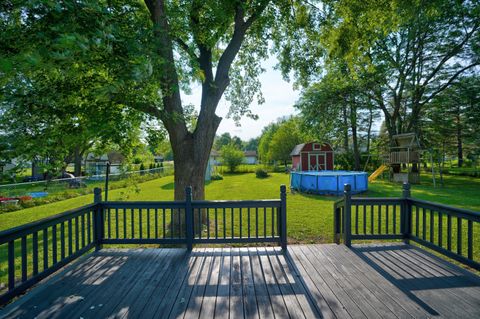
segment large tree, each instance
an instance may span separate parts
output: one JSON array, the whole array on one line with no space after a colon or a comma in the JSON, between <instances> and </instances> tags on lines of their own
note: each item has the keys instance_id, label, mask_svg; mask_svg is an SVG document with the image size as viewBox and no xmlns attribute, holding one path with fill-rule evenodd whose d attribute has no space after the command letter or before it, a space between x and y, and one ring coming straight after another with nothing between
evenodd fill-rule
<instances>
[{"instance_id":1,"label":"large tree","mask_svg":"<svg viewBox=\"0 0 480 319\"><path fill-rule=\"evenodd\" d=\"M258 75L262 70L258 59L268 57L268 41L272 40L272 30L278 25L281 17L290 15L293 1L249 0L222 1L182 1L144 0L150 13L156 46L155 56L161 61L157 74L161 89L162 107L153 107L145 111L161 119L167 129L173 150L175 167L175 199L184 198L184 186L192 185L194 198L203 198L205 169L217 129L222 119L216 113L218 104L228 87L227 98L231 103L230 115L237 120L241 115L254 116L248 109L249 104L256 95L260 100ZM184 83L194 81L201 82L201 99L199 103L200 110L196 126L192 131L188 130L184 119L180 88ZM300 3L293 7L303 7Z\"/></svg>"},{"instance_id":2,"label":"large tree","mask_svg":"<svg viewBox=\"0 0 480 319\"><path fill-rule=\"evenodd\" d=\"M322 31L324 44L328 49L327 60L340 58L346 61L355 72L366 75L376 83L369 95L384 115L386 127L390 136L405 132L414 132L421 136L421 119L430 102L439 94L453 84L459 76L477 68L480 64L478 47L480 22L480 7L477 1L436 0L432 1L382 1L366 3L356 0L345 0L331 3L332 13Z\"/></svg>"}]
</instances>

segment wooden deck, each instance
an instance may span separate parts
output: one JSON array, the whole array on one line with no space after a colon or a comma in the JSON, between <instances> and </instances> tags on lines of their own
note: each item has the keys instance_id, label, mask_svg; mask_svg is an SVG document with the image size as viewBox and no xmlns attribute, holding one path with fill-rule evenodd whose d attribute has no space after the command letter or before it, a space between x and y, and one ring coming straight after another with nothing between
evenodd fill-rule
<instances>
[{"instance_id":1,"label":"wooden deck","mask_svg":"<svg viewBox=\"0 0 480 319\"><path fill-rule=\"evenodd\" d=\"M401 244L355 246L350 249L342 245L291 245L285 255L277 248L219 248L195 249L189 254L183 249L159 249L103 250L85 257L32 290L0 312L1 318L215 318L313 318L318 317L335 318L424 318L431 317L466 318L480 318L480 277L412 246Z\"/></svg>"}]
</instances>

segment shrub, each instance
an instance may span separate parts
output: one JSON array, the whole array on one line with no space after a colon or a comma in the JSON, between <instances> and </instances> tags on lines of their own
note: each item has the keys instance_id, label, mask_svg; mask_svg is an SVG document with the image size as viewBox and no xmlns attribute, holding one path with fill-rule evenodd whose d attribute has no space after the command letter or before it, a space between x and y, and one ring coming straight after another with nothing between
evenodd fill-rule
<instances>
[{"instance_id":1,"label":"shrub","mask_svg":"<svg viewBox=\"0 0 480 319\"><path fill-rule=\"evenodd\" d=\"M267 178L269 175L267 171L263 169L259 168L258 168L255 173L257 178Z\"/></svg>"},{"instance_id":2,"label":"shrub","mask_svg":"<svg viewBox=\"0 0 480 319\"><path fill-rule=\"evenodd\" d=\"M223 180L223 176L219 174L212 174L211 176L211 180Z\"/></svg>"},{"instance_id":3,"label":"shrub","mask_svg":"<svg viewBox=\"0 0 480 319\"><path fill-rule=\"evenodd\" d=\"M233 173L239 165L243 162L244 156L243 152L235 145L234 144L230 144L222 147L221 151L221 155L223 163L229 168L229 173Z\"/></svg>"}]
</instances>

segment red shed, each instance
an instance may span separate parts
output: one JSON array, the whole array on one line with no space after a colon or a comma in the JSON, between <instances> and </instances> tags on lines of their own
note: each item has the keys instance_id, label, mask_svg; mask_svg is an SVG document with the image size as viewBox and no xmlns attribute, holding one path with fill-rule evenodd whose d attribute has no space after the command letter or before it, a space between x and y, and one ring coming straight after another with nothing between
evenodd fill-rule
<instances>
[{"instance_id":1,"label":"red shed","mask_svg":"<svg viewBox=\"0 0 480 319\"><path fill-rule=\"evenodd\" d=\"M292 168L298 171L309 171L332 170L334 169L334 154L333 150L330 145L325 143L323 144L316 142L311 142L307 143L301 144L295 146L291 153L292 161Z\"/></svg>"}]
</instances>

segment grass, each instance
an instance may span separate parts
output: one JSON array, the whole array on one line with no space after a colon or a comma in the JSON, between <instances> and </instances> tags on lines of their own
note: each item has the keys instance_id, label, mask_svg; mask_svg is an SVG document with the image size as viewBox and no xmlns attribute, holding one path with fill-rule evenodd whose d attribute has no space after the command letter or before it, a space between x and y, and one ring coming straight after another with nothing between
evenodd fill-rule
<instances>
[{"instance_id":1,"label":"grass","mask_svg":"<svg viewBox=\"0 0 480 319\"><path fill-rule=\"evenodd\" d=\"M292 242L332 242L333 219L332 206L337 197L312 195L297 193L289 193L287 198L288 228L289 237ZM279 198L279 185L284 184L289 185L289 175L280 173L272 173L270 177L263 179L257 179L253 173L247 174L225 175L224 180L209 182L206 188L206 198L211 200L224 199L260 199ZM474 210L480 210L480 180L461 176L451 176L445 177L445 186L434 188L431 181L426 175L422 180L422 184L412 186L412 196L418 198ZM12 212L0 214L0 230L7 229L88 204L93 201L93 195L90 194L53 203ZM162 178L134 185L127 188L111 190L109 194L109 200L173 200L173 176L168 176ZM362 196L377 197L401 196L401 185L385 181L379 180L370 184L368 193Z\"/></svg>"},{"instance_id":2,"label":"grass","mask_svg":"<svg viewBox=\"0 0 480 319\"><path fill-rule=\"evenodd\" d=\"M339 197L313 195L298 193L288 193L287 200L287 224L289 243L325 243L333 241L333 203ZM254 173L225 175L223 180L209 182L206 187L206 199L215 200L279 199L279 185L284 184L289 185L289 175L281 173L272 173L269 178L257 179ZM417 198L480 211L480 180L461 176L445 176L445 187L434 188L428 176L424 176L421 184L412 186L412 196ZM0 214L0 231L34 221L91 203L94 195L90 194L61 201L17 211ZM167 201L173 199L173 175L137 184L133 184L126 188L110 190L109 195L109 200L158 200ZM372 197L397 197L401 195L401 185L379 180L370 184L368 193L361 195ZM6 283L6 245L0 248L0 291L2 283ZM265 219L261 211L259 222L260 229L266 224L271 225L270 212ZM20 270L20 259L16 257L15 266L17 275ZM20 241L15 241L15 251L19 253L20 249ZM143 224L145 228L147 212L143 211ZM51 247L49 247L49 257L51 265ZM234 215L237 221L239 215L237 210ZM234 231L238 233L238 220ZM227 226L231 218L227 214ZM42 250L41 239L39 245L40 253ZM123 217L120 217L119 223L123 223ZM48 238L53 236L50 229ZM246 228L244 223L243 230L246 235ZM137 225L135 231L137 235L139 230ZM126 220L129 226L129 214ZM123 227L119 226L121 234ZM111 212L112 219L115 212ZM111 224L114 229L116 224ZM229 228L226 234L230 234ZM422 221L419 225L424 226ZM212 218L214 213L210 212ZM475 233L480 232L475 229Z\"/></svg>"}]
</instances>

